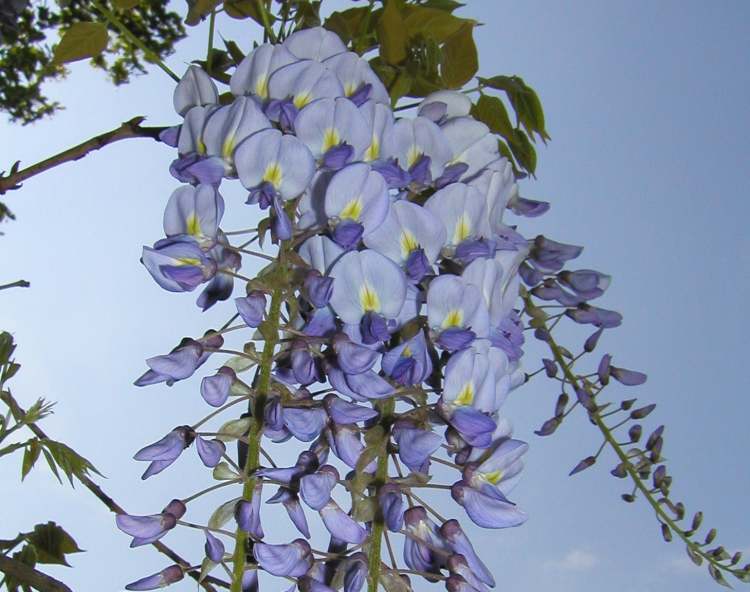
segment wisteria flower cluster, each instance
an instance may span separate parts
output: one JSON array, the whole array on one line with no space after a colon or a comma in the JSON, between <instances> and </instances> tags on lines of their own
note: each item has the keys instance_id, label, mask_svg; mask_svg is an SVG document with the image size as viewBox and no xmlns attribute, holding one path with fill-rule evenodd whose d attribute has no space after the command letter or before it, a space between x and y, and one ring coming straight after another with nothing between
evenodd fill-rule
<instances>
[{"instance_id":1,"label":"wisteria flower cluster","mask_svg":"<svg viewBox=\"0 0 750 592\"><path fill-rule=\"evenodd\" d=\"M520 475L527 444L515 438L501 407L511 391L526 380L520 365L524 340L518 306L521 275L532 285L580 253L579 248L544 239L529 241L503 221L507 210L526 217L544 213L549 204L521 198L512 169L487 126L470 116L471 101L459 91L439 91L425 98L413 117L397 117L385 88L366 61L348 50L336 35L319 27L293 33L280 44L256 46L232 74L229 93L222 94L202 68L191 66L176 88L173 105L184 121L161 136L178 153L169 170L182 185L171 195L164 216L165 238L144 249L142 261L154 280L167 291L186 292L204 286L197 303L204 310L231 297L248 244L232 245L220 226L225 207L220 185L237 179L247 191L247 203L268 211L255 239L268 229L279 252L233 304L241 322L180 343L171 353L147 359L149 369L135 384L176 383L193 375L210 357L222 355L226 332L246 330L250 341L263 342L262 352L250 345L201 380L200 395L215 411L196 424L179 426L134 456L149 463L143 479L164 471L192 444L220 484L243 490L220 506L204 527L206 543L200 578L221 564L242 590L258 590L258 571L284 579L268 589L357 592L363 588L410 589L409 575L443 582L450 591L484 591L496 582L457 520L445 519L420 496L421 490L444 490L476 526L499 529L522 525L527 514L508 498ZM158 515L117 517L118 527L133 537L133 547L158 540L180 523L191 498L171 501ZM609 278L595 271L559 273L559 281L540 286L548 298L580 303L603 293ZM281 504L299 537L281 540L264 519L266 504ZM180 580L189 568L176 565L127 586L131 591L152 589ZM293 440L303 444L294 466L275 466L271 446ZM212 431L202 431L204 423L243 401L249 410ZM592 307L580 309L585 321L603 327L620 322ZM325 551L313 547L315 513L330 537ZM432 482L434 462L456 473L451 484ZM382 562L383 539L393 558L389 566ZM257 374L249 381L240 377L253 367ZM237 440L236 458L225 446ZM403 551L402 561L394 557L393 547Z\"/></svg>"}]
</instances>

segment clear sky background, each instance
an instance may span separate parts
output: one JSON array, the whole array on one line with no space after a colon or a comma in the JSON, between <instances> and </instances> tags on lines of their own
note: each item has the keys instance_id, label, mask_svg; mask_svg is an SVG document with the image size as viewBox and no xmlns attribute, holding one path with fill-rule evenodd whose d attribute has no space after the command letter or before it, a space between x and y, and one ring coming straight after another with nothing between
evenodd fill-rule
<instances>
[{"instance_id":1,"label":"clear sky background","mask_svg":"<svg viewBox=\"0 0 750 592\"><path fill-rule=\"evenodd\" d=\"M617 364L649 373L649 383L635 391L613 388L611 395L658 403L652 424L667 423L665 452L675 479L673 491L692 510L702 509L728 549L750 549L748 434L746 303L750 294L748 220L750 116L746 107L750 87L750 4L743 2L506 2L471 0L462 12L485 23L477 31L481 75L519 74L541 94L552 142L539 150L538 180L522 183L522 194L551 201L552 211L540 221L522 222L520 232L586 245L579 265L612 273L614 281L601 305L624 312L626 322L602 342ZM132 382L144 369L144 358L168 351L183 335L196 335L228 318L226 305L201 316L193 302L196 295L174 295L159 290L138 262L141 246L160 238L163 206L177 184L167 170L173 151L150 140L129 140L28 181L23 189L5 196L19 219L3 226L0 241L0 283L26 278L33 287L0 293L0 326L15 333L22 370L10 386L26 406L39 395L59 402L55 414L42 424L51 436L73 445L107 475L102 487L133 513L156 513L170 498L184 496L211 482L192 449L169 471L144 483L138 478L145 467L129 458L139 447L206 413L195 378L172 387L133 388ZM473 538L502 587L520 591L704 592L714 586L703 569L692 568L680 544L664 544L645 501L629 506L618 500L624 484L610 476L607 461L571 479L567 471L599 446L597 432L580 414L565 424L553 438L539 439L532 433L551 412L557 392L555 385L539 378L515 393L506 407L519 437L531 443L525 475L513 498L532 516L526 525L514 530L474 532ZM1 538L53 518L65 526L88 552L73 557L74 568L52 571L77 590L118 590L128 582L168 564L150 547L132 551L107 510L85 490L60 487L41 466L19 485L20 457L0 463ZM66 82L49 86L48 93L68 107L53 119L23 128L0 122L0 161L5 169L18 158L26 165L141 114L153 125L173 124L171 81L158 70L116 90L86 64L77 64ZM241 192L227 188L228 229L255 225L255 210L242 205ZM167 62L177 71L206 50L204 25ZM165 540L194 561L201 554L202 538L175 530ZM258 32L235 23L219 30L247 50ZM526 364L533 371L541 349L531 344ZM292 534L274 531L274 543ZM188 580L174 589L195 589ZM459 508L449 512L469 522ZM328 10L349 4L331 1Z\"/></svg>"}]
</instances>

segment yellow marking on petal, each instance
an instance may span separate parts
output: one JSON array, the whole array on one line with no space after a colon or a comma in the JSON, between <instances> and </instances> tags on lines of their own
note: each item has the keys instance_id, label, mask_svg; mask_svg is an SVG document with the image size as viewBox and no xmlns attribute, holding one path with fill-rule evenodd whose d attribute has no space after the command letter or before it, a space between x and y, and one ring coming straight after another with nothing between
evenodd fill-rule
<instances>
[{"instance_id":1,"label":"yellow marking on petal","mask_svg":"<svg viewBox=\"0 0 750 592\"><path fill-rule=\"evenodd\" d=\"M471 405L474 399L474 386L472 382L467 382L464 386L459 393L455 400L455 405Z\"/></svg>"},{"instance_id":2,"label":"yellow marking on petal","mask_svg":"<svg viewBox=\"0 0 750 592\"><path fill-rule=\"evenodd\" d=\"M265 75L261 75L257 80L255 84L255 91L257 95L264 99L268 98L268 77Z\"/></svg>"},{"instance_id":3,"label":"yellow marking on petal","mask_svg":"<svg viewBox=\"0 0 750 592\"><path fill-rule=\"evenodd\" d=\"M400 239L400 245L402 257L405 259L407 258L409 254L420 246L414 235L408 230L404 229L401 234Z\"/></svg>"},{"instance_id":4,"label":"yellow marking on petal","mask_svg":"<svg viewBox=\"0 0 750 592\"><path fill-rule=\"evenodd\" d=\"M338 132L335 128L327 128L324 133L323 142L320 150L324 153L328 151L331 148L340 144L341 142L340 136Z\"/></svg>"},{"instance_id":5,"label":"yellow marking on petal","mask_svg":"<svg viewBox=\"0 0 750 592\"><path fill-rule=\"evenodd\" d=\"M416 145L412 145L409 149L407 155L407 168L409 168L415 164L420 158L423 154L423 151Z\"/></svg>"},{"instance_id":6,"label":"yellow marking on petal","mask_svg":"<svg viewBox=\"0 0 750 592\"><path fill-rule=\"evenodd\" d=\"M222 157L227 160L231 157L233 152L236 145L236 139L234 134L230 134L224 141L222 148Z\"/></svg>"},{"instance_id":7,"label":"yellow marking on petal","mask_svg":"<svg viewBox=\"0 0 750 592\"><path fill-rule=\"evenodd\" d=\"M483 478L488 482L495 485L501 481L504 473L500 470L496 470L488 473L483 473Z\"/></svg>"},{"instance_id":8,"label":"yellow marking on petal","mask_svg":"<svg viewBox=\"0 0 750 592\"><path fill-rule=\"evenodd\" d=\"M263 176L262 180L269 183L274 186L274 188L278 189L282 182L283 178L283 174L281 166L278 162L270 162L267 166Z\"/></svg>"},{"instance_id":9,"label":"yellow marking on petal","mask_svg":"<svg viewBox=\"0 0 750 592\"><path fill-rule=\"evenodd\" d=\"M380 301L377 293L366 283L364 283L360 290L359 294L361 306L365 312L379 312L380 308Z\"/></svg>"},{"instance_id":10,"label":"yellow marking on petal","mask_svg":"<svg viewBox=\"0 0 750 592\"><path fill-rule=\"evenodd\" d=\"M353 82L350 81L345 84L344 88L345 92L345 96L350 96L354 94L357 90L358 89L358 85Z\"/></svg>"},{"instance_id":11,"label":"yellow marking on petal","mask_svg":"<svg viewBox=\"0 0 750 592\"><path fill-rule=\"evenodd\" d=\"M378 159L380 155L380 144L379 140L377 136L373 134L371 144L366 150L364 154L363 159L368 162L373 161Z\"/></svg>"},{"instance_id":12,"label":"yellow marking on petal","mask_svg":"<svg viewBox=\"0 0 750 592\"><path fill-rule=\"evenodd\" d=\"M461 327L463 324L463 310L459 309L453 309L448 312L442 323L442 328L444 329L456 327Z\"/></svg>"},{"instance_id":13,"label":"yellow marking on petal","mask_svg":"<svg viewBox=\"0 0 750 592\"><path fill-rule=\"evenodd\" d=\"M471 235L471 226L470 222L466 213L463 213L458 219L454 228L453 239L453 244L458 244L467 238Z\"/></svg>"},{"instance_id":14,"label":"yellow marking on petal","mask_svg":"<svg viewBox=\"0 0 750 592\"><path fill-rule=\"evenodd\" d=\"M297 109L301 109L309 103L311 102L312 98L311 92L309 91L303 91L294 96L293 103Z\"/></svg>"},{"instance_id":15,"label":"yellow marking on petal","mask_svg":"<svg viewBox=\"0 0 750 592\"><path fill-rule=\"evenodd\" d=\"M195 258L177 258L176 261L179 265L183 265L188 266L190 265L195 266L199 266L200 264L200 260Z\"/></svg>"},{"instance_id":16,"label":"yellow marking on petal","mask_svg":"<svg viewBox=\"0 0 750 592\"><path fill-rule=\"evenodd\" d=\"M202 138L197 138L196 141L196 152L200 155L205 155L207 150L206 147L205 143L203 142Z\"/></svg>"},{"instance_id":17,"label":"yellow marking on petal","mask_svg":"<svg viewBox=\"0 0 750 592\"><path fill-rule=\"evenodd\" d=\"M186 222L186 226L187 234L194 236L201 236L202 234L200 222L195 212L192 212L187 218Z\"/></svg>"},{"instance_id":18,"label":"yellow marking on petal","mask_svg":"<svg viewBox=\"0 0 750 592\"><path fill-rule=\"evenodd\" d=\"M404 357L409 357L409 358L413 356L413 354L409 347L407 345L402 351L402 352L401 356Z\"/></svg>"},{"instance_id":19,"label":"yellow marking on petal","mask_svg":"<svg viewBox=\"0 0 750 592\"><path fill-rule=\"evenodd\" d=\"M362 213L363 207L362 200L358 197L349 201L344 207L341 211L338 216L341 219L349 219L354 221L358 221Z\"/></svg>"}]
</instances>

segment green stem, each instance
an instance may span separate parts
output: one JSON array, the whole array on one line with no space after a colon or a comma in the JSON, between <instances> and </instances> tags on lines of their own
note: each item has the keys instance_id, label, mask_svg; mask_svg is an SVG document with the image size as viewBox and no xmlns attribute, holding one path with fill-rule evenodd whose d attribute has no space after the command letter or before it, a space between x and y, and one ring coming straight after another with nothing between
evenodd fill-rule
<instances>
[{"instance_id":1,"label":"green stem","mask_svg":"<svg viewBox=\"0 0 750 592\"><path fill-rule=\"evenodd\" d=\"M215 22L216 12L215 10L212 10L210 15L209 24L208 46L207 50L206 65L206 71L209 76L211 75L213 58L212 53L214 41Z\"/></svg>"},{"instance_id":2,"label":"green stem","mask_svg":"<svg viewBox=\"0 0 750 592\"><path fill-rule=\"evenodd\" d=\"M660 522L667 525L691 550L719 570L725 571L739 577L740 570L734 570L729 566L722 564L708 552L702 550L701 545L692 540L685 530L683 530L667 512L655 497L650 488L639 475L628 454L614 436L613 431L605 422L598 411L589 411L589 417L603 435L604 439L622 463L636 490L640 491L652 508ZM559 365L568 381L574 389L581 388L579 381L580 377L575 374L562 352L561 348L552 337L547 327L546 321L541 321L541 328L548 332L547 342L555 360ZM537 308L528 293L522 296L527 310Z\"/></svg>"},{"instance_id":3,"label":"green stem","mask_svg":"<svg viewBox=\"0 0 750 592\"><path fill-rule=\"evenodd\" d=\"M264 409L270 386L270 381L275 349L278 341L278 335L283 297L283 287L276 287L272 293L271 302L267 320L267 329L264 333L266 337L264 349L261 356L255 400L255 404L252 408L253 420L248 437L248 450L244 468L245 483L242 498L251 502L256 484L256 479L251 477L252 472L259 466L260 454L260 442L263 430ZM246 532L238 528L236 532L236 541L233 562L233 573L231 587L231 592L241 592L242 577L246 566L246 546L248 538ZM283 276L284 270L283 256L286 246L282 245L279 256L279 262Z\"/></svg>"},{"instance_id":4,"label":"green stem","mask_svg":"<svg viewBox=\"0 0 750 592\"><path fill-rule=\"evenodd\" d=\"M101 13L108 22L120 31L123 36L135 46L142 51L147 59L157 65L168 75L175 81L179 82L180 78L170 69L164 63L157 54L148 47L124 25L120 19L112 12L104 6L97 0L91 0L92 5Z\"/></svg>"},{"instance_id":5,"label":"green stem","mask_svg":"<svg viewBox=\"0 0 750 592\"><path fill-rule=\"evenodd\" d=\"M277 43L277 38L275 33L273 30L268 9L263 0L256 0L256 3L265 32L268 37L269 41L273 44Z\"/></svg>"},{"instance_id":6,"label":"green stem","mask_svg":"<svg viewBox=\"0 0 750 592\"><path fill-rule=\"evenodd\" d=\"M385 523L383 514L378 508L373 525L368 560L368 592L377 592L379 583L382 563L381 556L383 535L385 531ZM389 432L386 428L384 448L378 458L374 484L375 488L375 496L378 491L388 480L388 465L389 457L388 448ZM395 410L395 400L392 396L381 404L381 423L388 428Z\"/></svg>"}]
</instances>

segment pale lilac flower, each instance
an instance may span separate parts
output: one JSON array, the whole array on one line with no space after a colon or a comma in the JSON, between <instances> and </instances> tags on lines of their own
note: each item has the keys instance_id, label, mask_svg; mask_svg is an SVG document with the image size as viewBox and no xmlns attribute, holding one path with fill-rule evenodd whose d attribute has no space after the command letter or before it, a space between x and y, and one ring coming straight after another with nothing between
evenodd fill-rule
<instances>
[{"instance_id":1,"label":"pale lilac flower","mask_svg":"<svg viewBox=\"0 0 750 592\"><path fill-rule=\"evenodd\" d=\"M345 94L343 87L334 73L318 62L310 60L302 60L287 65L275 71L269 78L268 87L270 98L288 104L295 116L297 111L316 99L341 97Z\"/></svg>"},{"instance_id":2,"label":"pale lilac flower","mask_svg":"<svg viewBox=\"0 0 750 592\"><path fill-rule=\"evenodd\" d=\"M370 313L380 315L386 319L393 319L399 314L406 296L406 279L400 268L387 258L372 250L350 252L341 257L331 269L330 274L334 279L334 286L330 304L345 324L359 324L364 316Z\"/></svg>"},{"instance_id":3,"label":"pale lilac flower","mask_svg":"<svg viewBox=\"0 0 750 592\"><path fill-rule=\"evenodd\" d=\"M268 79L274 72L282 67L298 60L284 45L273 45L266 43L255 48L247 55L237 67L230 79L230 90L235 96L254 95L263 100L268 98Z\"/></svg>"},{"instance_id":4,"label":"pale lilac flower","mask_svg":"<svg viewBox=\"0 0 750 592\"><path fill-rule=\"evenodd\" d=\"M486 219L486 201L476 188L460 183L454 183L439 190L427 200L424 207L440 219L446 231L446 246L454 248L464 240L488 236L489 230Z\"/></svg>"},{"instance_id":5,"label":"pale lilac flower","mask_svg":"<svg viewBox=\"0 0 750 592\"><path fill-rule=\"evenodd\" d=\"M323 235L314 235L305 241L300 247L298 252L301 258L313 268L323 275L327 275L332 266L346 251L329 238Z\"/></svg>"},{"instance_id":6,"label":"pale lilac flower","mask_svg":"<svg viewBox=\"0 0 750 592\"><path fill-rule=\"evenodd\" d=\"M363 155L362 159L366 162L380 161L384 139L390 133L394 123L393 111L386 105L370 100L360 106L360 111L364 117L370 134L370 138L368 146Z\"/></svg>"},{"instance_id":7,"label":"pale lilac flower","mask_svg":"<svg viewBox=\"0 0 750 592\"><path fill-rule=\"evenodd\" d=\"M452 153L450 146L442 131L435 123L424 117L419 117L412 119L399 119L384 139L383 154L387 157L396 159L402 169L411 173L413 180L419 184L428 184L439 177L443 172L445 164L451 159Z\"/></svg>"},{"instance_id":8,"label":"pale lilac flower","mask_svg":"<svg viewBox=\"0 0 750 592\"><path fill-rule=\"evenodd\" d=\"M446 234L440 219L431 211L414 203L402 200L392 204L385 219L376 229L365 236L364 241L367 247L375 250L405 268L408 277L418 282L424 274L410 273L409 264L414 258L417 251L421 251L428 266L435 263L446 240Z\"/></svg>"},{"instance_id":9,"label":"pale lilac flower","mask_svg":"<svg viewBox=\"0 0 750 592\"><path fill-rule=\"evenodd\" d=\"M346 47L339 37L334 33L322 27L313 27L307 29L299 30L292 34L284 41L283 46L287 48L299 60L307 59L319 61L323 61L335 55L346 52Z\"/></svg>"},{"instance_id":10,"label":"pale lilac flower","mask_svg":"<svg viewBox=\"0 0 750 592\"><path fill-rule=\"evenodd\" d=\"M211 185L202 184L195 186L183 186L175 190L170 197L165 209L163 224L165 234L168 238L180 235L190 235L203 248L210 248L216 240L219 229L219 224L224 212L224 200L217 190Z\"/></svg>"},{"instance_id":11,"label":"pale lilac flower","mask_svg":"<svg viewBox=\"0 0 750 592\"><path fill-rule=\"evenodd\" d=\"M246 97L238 97L232 104L221 107L212 113L206 122L202 136L206 154L210 156L218 156L223 160L225 167L225 175L234 175L234 150L241 142L253 134L264 129L270 128L270 123L268 119L254 100Z\"/></svg>"},{"instance_id":12,"label":"pale lilac flower","mask_svg":"<svg viewBox=\"0 0 750 592\"><path fill-rule=\"evenodd\" d=\"M427 95L423 100L419 108L419 115L430 119L436 123L441 123L452 118L465 116L469 115L472 106L471 99L465 94L457 91L445 90L440 90Z\"/></svg>"},{"instance_id":13,"label":"pale lilac flower","mask_svg":"<svg viewBox=\"0 0 750 592\"><path fill-rule=\"evenodd\" d=\"M340 146L348 146L348 155L343 164L360 160L370 143L370 135L366 120L358 108L346 98L323 98L310 103L299 112L294 125L296 135L310 150L313 156L329 168L341 168L341 166L332 166L327 160L327 155Z\"/></svg>"},{"instance_id":14,"label":"pale lilac flower","mask_svg":"<svg viewBox=\"0 0 750 592\"><path fill-rule=\"evenodd\" d=\"M265 315L266 302L266 298L265 294L259 291L253 291L245 297L235 299L236 308L240 316L247 326L254 328L259 326L262 322Z\"/></svg>"},{"instance_id":15,"label":"pale lilac flower","mask_svg":"<svg viewBox=\"0 0 750 592\"><path fill-rule=\"evenodd\" d=\"M467 179L472 177L481 170L499 157L497 137L491 132L485 124L470 117L455 117L446 122L441 128L446 139L452 150L452 157L448 164L452 165L463 163L468 166L462 176Z\"/></svg>"},{"instance_id":16,"label":"pale lilac flower","mask_svg":"<svg viewBox=\"0 0 750 592\"><path fill-rule=\"evenodd\" d=\"M193 106L201 106L212 105L218 103L218 91L216 86L207 73L201 67L194 65L190 65L175 88L173 98L173 102L175 110L179 115L184 116Z\"/></svg>"},{"instance_id":17,"label":"pale lilac flower","mask_svg":"<svg viewBox=\"0 0 750 592\"><path fill-rule=\"evenodd\" d=\"M444 349L451 351L462 349L472 343L475 337L483 338L487 336L489 327L489 314L479 288L459 276L447 274L436 277L431 281L427 295L427 319L429 328L436 337L436 343Z\"/></svg>"},{"instance_id":18,"label":"pale lilac flower","mask_svg":"<svg viewBox=\"0 0 750 592\"><path fill-rule=\"evenodd\" d=\"M385 353L381 362L383 370L390 378L405 386L420 384L429 377L433 370L433 366L424 335L421 330L417 335Z\"/></svg>"},{"instance_id":19,"label":"pale lilac flower","mask_svg":"<svg viewBox=\"0 0 750 592\"><path fill-rule=\"evenodd\" d=\"M325 192L324 209L330 224L334 226L333 239L345 249L353 248L359 241L359 237L366 236L378 228L388 213L390 204L385 181L381 175L373 170L366 163L354 163L340 170L333 176ZM358 227L357 240L341 239L337 234L337 230L345 226Z\"/></svg>"},{"instance_id":20,"label":"pale lilac flower","mask_svg":"<svg viewBox=\"0 0 750 592\"><path fill-rule=\"evenodd\" d=\"M269 197L277 195L284 200L290 200L302 194L312 178L314 170L314 160L307 147L292 136L284 135L277 130L271 129L261 131L249 137L238 146L235 152L235 165L242 184L253 193L263 192ZM270 205L270 198L265 206Z\"/></svg>"},{"instance_id":21,"label":"pale lilac flower","mask_svg":"<svg viewBox=\"0 0 750 592\"><path fill-rule=\"evenodd\" d=\"M513 439L505 439L498 444L484 461L477 465L473 464L468 465L464 471L464 480L471 486L489 495L495 495L495 489L504 495L508 495L517 483L524 465L521 458L528 449L528 444L522 441Z\"/></svg>"},{"instance_id":22,"label":"pale lilac flower","mask_svg":"<svg viewBox=\"0 0 750 592\"><path fill-rule=\"evenodd\" d=\"M212 278L217 271L217 263L205 253L194 239L185 235L156 241L153 248L144 246L141 261L158 285L164 289L173 292L180 292L191 291L201 284Z\"/></svg>"},{"instance_id":23,"label":"pale lilac flower","mask_svg":"<svg viewBox=\"0 0 750 592\"><path fill-rule=\"evenodd\" d=\"M343 52L328 58L323 62L325 66L335 73L343 86L345 95L355 104L361 105L368 99L390 107L390 98L388 92L380 79L374 72L367 61L354 52Z\"/></svg>"}]
</instances>

